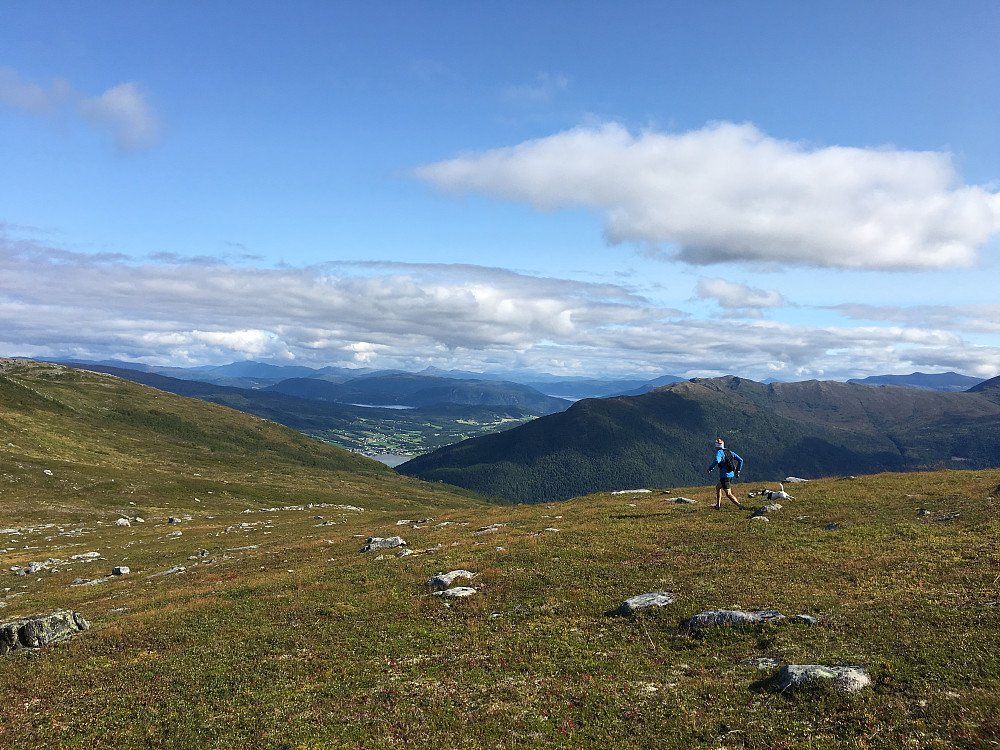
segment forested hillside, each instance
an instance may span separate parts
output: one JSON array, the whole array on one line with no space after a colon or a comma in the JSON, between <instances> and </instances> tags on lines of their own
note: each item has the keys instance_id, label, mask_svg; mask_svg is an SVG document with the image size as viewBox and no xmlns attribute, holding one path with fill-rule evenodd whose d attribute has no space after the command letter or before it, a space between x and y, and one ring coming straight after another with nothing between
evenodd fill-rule
<instances>
[{"instance_id":1,"label":"forested hillside","mask_svg":"<svg viewBox=\"0 0 1000 750\"><path fill-rule=\"evenodd\" d=\"M562 414L551 415L505 433L469 440L408 461L397 470L423 479L438 480L524 503L556 500L596 491L639 486L665 487L712 482L704 472L713 457L712 441L720 436L748 461L742 479L749 482L779 479L791 474L803 478L945 467L974 468L1000 465L1000 404L993 397L999 390L970 393L952 393L818 381L767 385L733 377L680 382L641 396L581 401Z\"/></svg>"}]
</instances>

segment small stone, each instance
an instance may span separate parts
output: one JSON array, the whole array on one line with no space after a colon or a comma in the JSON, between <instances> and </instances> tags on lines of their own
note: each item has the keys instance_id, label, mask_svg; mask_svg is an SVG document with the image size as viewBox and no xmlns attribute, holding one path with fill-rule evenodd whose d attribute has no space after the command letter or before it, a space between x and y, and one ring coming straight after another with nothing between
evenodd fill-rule
<instances>
[{"instance_id":1,"label":"small stone","mask_svg":"<svg viewBox=\"0 0 1000 750\"><path fill-rule=\"evenodd\" d=\"M407 556L413 555L415 553L411 550L405 548L396 553L396 558L401 558Z\"/></svg>"},{"instance_id":2,"label":"small stone","mask_svg":"<svg viewBox=\"0 0 1000 750\"><path fill-rule=\"evenodd\" d=\"M128 518L121 518L115 519L114 526L121 527L130 527L131 524Z\"/></svg>"},{"instance_id":3,"label":"small stone","mask_svg":"<svg viewBox=\"0 0 1000 750\"><path fill-rule=\"evenodd\" d=\"M112 575L119 576L124 576L130 574L130 568L127 566L115 566L112 570Z\"/></svg>"},{"instance_id":4,"label":"small stone","mask_svg":"<svg viewBox=\"0 0 1000 750\"><path fill-rule=\"evenodd\" d=\"M793 476L789 476L784 478L783 483L801 483L808 482L809 480Z\"/></svg>"},{"instance_id":5,"label":"small stone","mask_svg":"<svg viewBox=\"0 0 1000 750\"><path fill-rule=\"evenodd\" d=\"M181 519L176 517L170 516L168 519L168 523L171 524L176 524L181 522Z\"/></svg>"},{"instance_id":6,"label":"small stone","mask_svg":"<svg viewBox=\"0 0 1000 750\"><path fill-rule=\"evenodd\" d=\"M752 517L757 516L764 516L770 513L782 510L783 506L777 503L769 503L754 511Z\"/></svg>"},{"instance_id":7,"label":"small stone","mask_svg":"<svg viewBox=\"0 0 1000 750\"><path fill-rule=\"evenodd\" d=\"M918 516L923 517L929 516L933 514L932 513L931 511L927 509L922 508L918 510Z\"/></svg>"},{"instance_id":8,"label":"small stone","mask_svg":"<svg viewBox=\"0 0 1000 750\"><path fill-rule=\"evenodd\" d=\"M843 692L857 692L870 685L871 681L865 669L859 666L839 667L832 667L820 665L785 665L780 671L777 679L779 687L783 690L794 690L814 686L821 681L829 681L833 689Z\"/></svg>"},{"instance_id":9,"label":"small stone","mask_svg":"<svg viewBox=\"0 0 1000 750\"><path fill-rule=\"evenodd\" d=\"M677 600L677 595L671 592L662 591L638 595L625 600L616 610L617 614L628 615L645 608L652 607L662 607L673 603Z\"/></svg>"},{"instance_id":10,"label":"small stone","mask_svg":"<svg viewBox=\"0 0 1000 750\"><path fill-rule=\"evenodd\" d=\"M44 472L43 473L48 476L53 476L53 472L50 470L46 469L42 471Z\"/></svg>"},{"instance_id":11,"label":"small stone","mask_svg":"<svg viewBox=\"0 0 1000 750\"><path fill-rule=\"evenodd\" d=\"M759 670L765 670L774 669L780 666L780 662L776 659L769 657L756 657L754 658L749 658L739 662L739 666L748 666L753 667Z\"/></svg>"},{"instance_id":12,"label":"small stone","mask_svg":"<svg viewBox=\"0 0 1000 750\"><path fill-rule=\"evenodd\" d=\"M943 515L936 520L943 522L950 521L960 517L959 511L954 513L948 514Z\"/></svg>"},{"instance_id":13,"label":"small stone","mask_svg":"<svg viewBox=\"0 0 1000 750\"><path fill-rule=\"evenodd\" d=\"M839 523L833 522L823 527L823 531L829 531L836 530L840 528Z\"/></svg>"},{"instance_id":14,"label":"small stone","mask_svg":"<svg viewBox=\"0 0 1000 750\"><path fill-rule=\"evenodd\" d=\"M750 517L750 521L759 522L769 522L769 518L767 516L759 515L754 515Z\"/></svg>"},{"instance_id":15,"label":"small stone","mask_svg":"<svg viewBox=\"0 0 1000 750\"><path fill-rule=\"evenodd\" d=\"M693 499L685 497L678 497L673 500L677 504L695 504L698 502Z\"/></svg>"},{"instance_id":16,"label":"small stone","mask_svg":"<svg viewBox=\"0 0 1000 750\"><path fill-rule=\"evenodd\" d=\"M812 616L804 614L797 614L792 618L798 621L802 622L808 625L815 625L818 623L818 619Z\"/></svg>"},{"instance_id":17,"label":"small stone","mask_svg":"<svg viewBox=\"0 0 1000 750\"><path fill-rule=\"evenodd\" d=\"M174 531L176 532L171 532L167 534L166 533L166 537L171 538L181 537L183 532L179 531Z\"/></svg>"}]
</instances>

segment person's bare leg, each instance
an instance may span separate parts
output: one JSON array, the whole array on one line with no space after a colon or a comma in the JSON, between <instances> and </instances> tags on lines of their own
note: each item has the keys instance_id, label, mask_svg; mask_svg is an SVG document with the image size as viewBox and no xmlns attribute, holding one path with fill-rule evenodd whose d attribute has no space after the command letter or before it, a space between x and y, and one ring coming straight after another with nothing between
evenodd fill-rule
<instances>
[{"instance_id":1,"label":"person's bare leg","mask_svg":"<svg viewBox=\"0 0 1000 750\"><path fill-rule=\"evenodd\" d=\"M717 509L721 509L721 505L724 491L720 481L716 486L717 494L717 498L716 503L713 507Z\"/></svg>"},{"instance_id":2,"label":"person's bare leg","mask_svg":"<svg viewBox=\"0 0 1000 750\"><path fill-rule=\"evenodd\" d=\"M730 489L726 489L725 491L728 498L741 509L745 508L733 494ZM721 496L719 501L721 505Z\"/></svg>"}]
</instances>

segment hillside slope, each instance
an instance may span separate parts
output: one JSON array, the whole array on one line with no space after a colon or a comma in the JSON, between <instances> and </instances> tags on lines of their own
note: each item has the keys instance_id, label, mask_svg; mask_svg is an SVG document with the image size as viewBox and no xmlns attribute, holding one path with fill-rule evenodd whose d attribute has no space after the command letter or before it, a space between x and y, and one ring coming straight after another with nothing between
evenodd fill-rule
<instances>
[{"instance_id":1,"label":"hillside slope","mask_svg":"<svg viewBox=\"0 0 1000 750\"><path fill-rule=\"evenodd\" d=\"M743 481L780 478L789 475L808 477L922 469L948 466L973 468L1000 465L1000 404L986 394L941 392L818 381L766 385L734 377L694 380L670 385L641 396L581 401L563 413L549 416L504 433L469 440L414 459L396 469L409 475L446 482L520 502L539 502L625 486L665 487L710 482L704 471L712 459L711 441L720 436L747 461Z\"/></svg>"},{"instance_id":2,"label":"hillside slope","mask_svg":"<svg viewBox=\"0 0 1000 750\"><path fill-rule=\"evenodd\" d=\"M127 510L129 503L180 510L238 507L309 502L318 497L330 498L333 488L343 488L340 502L378 504L388 497L396 507L403 493L432 504L444 497L450 503L481 502L470 492L406 481L382 464L310 438L290 428L225 407L178 396L111 376L25 360L0 359L0 460L6 468L19 467L16 487L0 486L0 507L14 511L7 499L15 489L20 504L15 510L27 518L39 513L48 518L72 516L77 503L105 505L110 514Z\"/></svg>"}]
</instances>

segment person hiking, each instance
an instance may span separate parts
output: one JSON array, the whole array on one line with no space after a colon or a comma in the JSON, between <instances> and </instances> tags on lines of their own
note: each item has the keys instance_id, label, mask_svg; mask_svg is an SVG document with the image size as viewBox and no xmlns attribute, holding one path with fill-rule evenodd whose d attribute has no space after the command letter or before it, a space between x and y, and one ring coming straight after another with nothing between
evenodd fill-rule
<instances>
[{"instance_id":1,"label":"person hiking","mask_svg":"<svg viewBox=\"0 0 1000 750\"><path fill-rule=\"evenodd\" d=\"M724 495L741 509L746 509L733 494L731 490L731 483L742 468L743 460L739 455L730 450L726 450L724 441L720 438L715 440L715 459L708 469L706 473L710 473L717 465L719 469L719 480L716 486L717 494L717 502L709 507L721 510L722 500Z\"/></svg>"}]
</instances>

